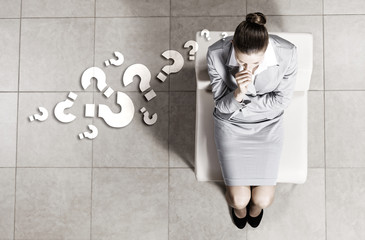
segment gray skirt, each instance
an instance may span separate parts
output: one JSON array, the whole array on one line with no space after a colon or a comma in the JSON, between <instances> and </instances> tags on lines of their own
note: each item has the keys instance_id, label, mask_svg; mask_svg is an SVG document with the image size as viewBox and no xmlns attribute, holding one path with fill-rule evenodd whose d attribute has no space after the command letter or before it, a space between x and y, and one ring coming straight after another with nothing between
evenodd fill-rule
<instances>
[{"instance_id":1,"label":"gray skirt","mask_svg":"<svg viewBox=\"0 0 365 240\"><path fill-rule=\"evenodd\" d=\"M252 122L242 122L223 119L213 113L214 121L214 135L218 156L219 162L224 180L225 185L230 186L248 186L271 185L276 185L281 154L282 150L284 133L283 128L283 111L281 114L272 119L267 119L262 121Z\"/></svg>"}]
</instances>

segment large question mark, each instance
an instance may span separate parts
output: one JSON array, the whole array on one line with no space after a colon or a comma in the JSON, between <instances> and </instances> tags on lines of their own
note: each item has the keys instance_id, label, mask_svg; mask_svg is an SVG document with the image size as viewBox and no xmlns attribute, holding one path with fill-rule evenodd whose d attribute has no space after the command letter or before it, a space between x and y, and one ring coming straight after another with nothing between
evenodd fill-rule
<instances>
[{"instance_id":1,"label":"large question mark","mask_svg":"<svg viewBox=\"0 0 365 240\"><path fill-rule=\"evenodd\" d=\"M201 36L202 36L206 35L205 36L208 41L212 38L209 37L210 32L209 34L209 30L205 29L201 31Z\"/></svg>"},{"instance_id":2,"label":"large question mark","mask_svg":"<svg viewBox=\"0 0 365 240\"><path fill-rule=\"evenodd\" d=\"M123 78L123 82L124 86L126 86L133 82L133 80L134 76L138 75L140 78L140 82L139 87L141 92L143 92L149 89L150 87L151 74L149 70L145 65L141 64L134 64L130 66L129 66L124 73ZM153 89L145 94L144 95L148 102L156 96L156 94Z\"/></svg>"},{"instance_id":3,"label":"large question mark","mask_svg":"<svg viewBox=\"0 0 365 240\"><path fill-rule=\"evenodd\" d=\"M171 65L167 65L162 68L162 71L168 75L171 73L175 73L179 72L182 68L184 64L184 60L182 55L177 51L173 50L167 50L161 54L161 55L167 59L173 59L174 61L175 62ZM157 76L158 79L163 82L166 80L167 76L166 76L160 72Z\"/></svg>"},{"instance_id":4,"label":"large question mark","mask_svg":"<svg viewBox=\"0 0 365 240\"><path fill-rule=\"evenodd\" d=\"M64 112L65 109L70 108L71 108L74 103L75 102L72 102L77 98L77 94L71 92L68 94L68 98L72 99L73 101L67 99L64 101L62 101L57 104L56 105L54 109L54 114L56 118L60 121L64 123L68 123L71 122L76 119L76 116L70 113L66 114Z\"/></svg>"},{"instance_id":5,"label":"large question mark","mask_svg":"<svg viewBox=\"0 0 365 240\"><path fill-rule=\"evenodd\" d=\"M119 65L123 64L124 60L124 56L119 52L114 52L114 54L117 58L117 60L113 59L106 60L104 63L105 63L105 66L109 66L111 64L115 66L121 66Z\"/></svg>"},{"instance_id":6,"label":"large question mark","mask_svg":"<svg viewBox=\"0 0 365 240\"><path fill-rule=\"evenodd\" d=\"M195 54L198 50L198 44L197 42L193 40L191 40L187 41L184 45L184 48L187 48L192 47L192 48L189 52L189 60L191 61L195 59L194 53Z\"/></svg>"},{"instance_id":7,"label":"large question mark","mask_svg":"<svg viewBox=\"0 0 365 240\"><path fill-rule=\"evenodd\" d=\"M48 117L48 113L47 109L44 108L44 107L40 107L38 108L39 110L42 114L43 115L38 114L38 113L31 116L29 116L29 120L32 121L36 120L35 119L39 121L45 121Z\"/></svg>"},{"instance_id":8,"label":"large question mark","mask_svg":"<svg viewBox=\"0 0 365 240\"><path fill-rule=\"evenodd\" d=\"M229 35L225 32L221 33L222 37L223 35L222 39L225 40L225 38Z\"/></svg>"},{"instance_id":9,"label":"large question mark","mask_svg":"<svg viewBox=\"0 0 365 240\"><path fill-rule=\"evenodd\" d=\"M89 126L88 124L88 128L91 130L91 134L90 132L84 132L79 134L79 138L82 139L85 137L89 139L94 139L98 134L98 130L95 126L90 124Z\"/></svg>"},{"instance_id":10,"label":"large question mark","mask_svg":"<svg viewBox=\"0 0 365 240\"><path fill-rule=\"evenodd\" d=\"M96 67L90 67L83 72L81 79L81 83L83 88L85 89L89 87L91 83L91 79L94 78L97 80L97 87L101 93L107 86L106 81L106 76L104 72L100 68ZM111 88L109 86L103 94L108 98L114 93L114 90Z\"/></svg>"},{"instance_id":11,"label":"large question mark","mask_svg":"<svg viewBox=\"0 0 365 240\"><path fill-rule=\"evenodd\" d=\"M109 126L116 128L120 128L125 126L129 124L132 120L134 116L134 105L130 97L126 94L118 91L117 94L117 102L120 106L122 110L118 113L113 113L108 106L103 104L99 104L98 109L98 117L102 118ZM95 113L94 108L95 110L95 104L85 104L85 116L88 117L94 117Z\"/></svg>"}]
</instances>

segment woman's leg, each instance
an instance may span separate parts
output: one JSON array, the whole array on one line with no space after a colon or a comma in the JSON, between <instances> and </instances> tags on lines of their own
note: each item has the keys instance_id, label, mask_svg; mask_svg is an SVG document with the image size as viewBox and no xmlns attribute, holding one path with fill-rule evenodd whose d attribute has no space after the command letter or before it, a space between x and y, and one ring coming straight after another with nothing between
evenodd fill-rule
<instances>
[{"instance_id":1,"label":"woman's leg","mask_svg":"<svg viewBox=\"0 0 365 240\"><path fill-rule=\"evenodd\" d=\"M234 211L237 217L242 218L246 216L246 207L250 200L251 196L251 191L250 186L226 186L226 194L225 194L228 205L235 209Z\"/></svg>"},{"instance_id":2,"label":"woman's leg","mask_svg":"<svg viewBox=\"0 0 365 240\"><path fill-rule=\"evenodd\" d=\"M275 189L276 185L270 185L268 186L252 186L252 198L250 206L250 216L255 217L259 215L262 209L266 208L271 205L274 199Z\"/></svg>"}]
</instances>

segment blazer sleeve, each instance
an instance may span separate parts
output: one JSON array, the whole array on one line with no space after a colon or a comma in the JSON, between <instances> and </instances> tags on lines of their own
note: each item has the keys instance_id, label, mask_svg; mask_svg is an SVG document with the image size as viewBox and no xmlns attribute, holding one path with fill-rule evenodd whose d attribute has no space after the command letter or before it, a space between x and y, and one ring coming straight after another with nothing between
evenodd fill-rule
<instances>
[{"instance_id":1,"label":"blazer sleeve","mask_svg":"<svg viewBox=\"0 0 365 240\"><path fill-rule=\"evenodd\" d=\"M271 92L262 95L258 95L254 97L249 96L251 101L242 111L244 116L249 116L251 112L253 114L262 113L273 110L275 111L279 111L283 110L289 106L293 93L295 89L297 72L297 48L298 47L294 46L292 53L291 59L288 67L284 75L277 88Z\"/></svg>"},{"instance_id":2,"label":"blazer sleeve","mask_svg":"<svg viewBox=\"0 0 365 240\"><path fill-rule=\"evenodd\" d=\"M207 60L208 72L210 79L210 84L212 88L213 97L215 104L215 108L219 110L221 113L228 114L235 112L236 110L244 108L246 105L243 100L250 100L247 96L239 103L234 97L234 91L231 91L226 84L223 79L217 71L214 65L214 62L211 55L211 51L207 51Z\"/></svg>"}]
</instances>

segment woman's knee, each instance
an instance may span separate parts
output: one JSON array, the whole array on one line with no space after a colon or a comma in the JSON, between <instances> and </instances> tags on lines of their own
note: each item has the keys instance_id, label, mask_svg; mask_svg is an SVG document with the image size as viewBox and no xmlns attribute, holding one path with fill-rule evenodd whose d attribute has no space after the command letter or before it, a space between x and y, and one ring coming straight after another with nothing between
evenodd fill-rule
<instances>
[{"instance_id":1,"label":"woman's knee","mask_svg":"<svg viewBox=\"0 0 365 240\"><path fill-rule=\"evenodd\" d=\"M250 186L227 186L226 197L227 200L230 206L237 209L241 209L245 207L246 207L249 202L251 197L251 193Z\"/></svg>"},{"instance_id":2,"label":"woman's knee","mask_svg":"<svg viewBox=\"0 0 365 240\"><path fill-rule=\"evenodd\" d=\"M258 206L263 209L264 208L266 208L272 204L274 200L275 190L275 188L273 187L261 188L261 189L257 188L253 189L252 194L252 201L254 205Z\"/></svg>"}]
</instances>

